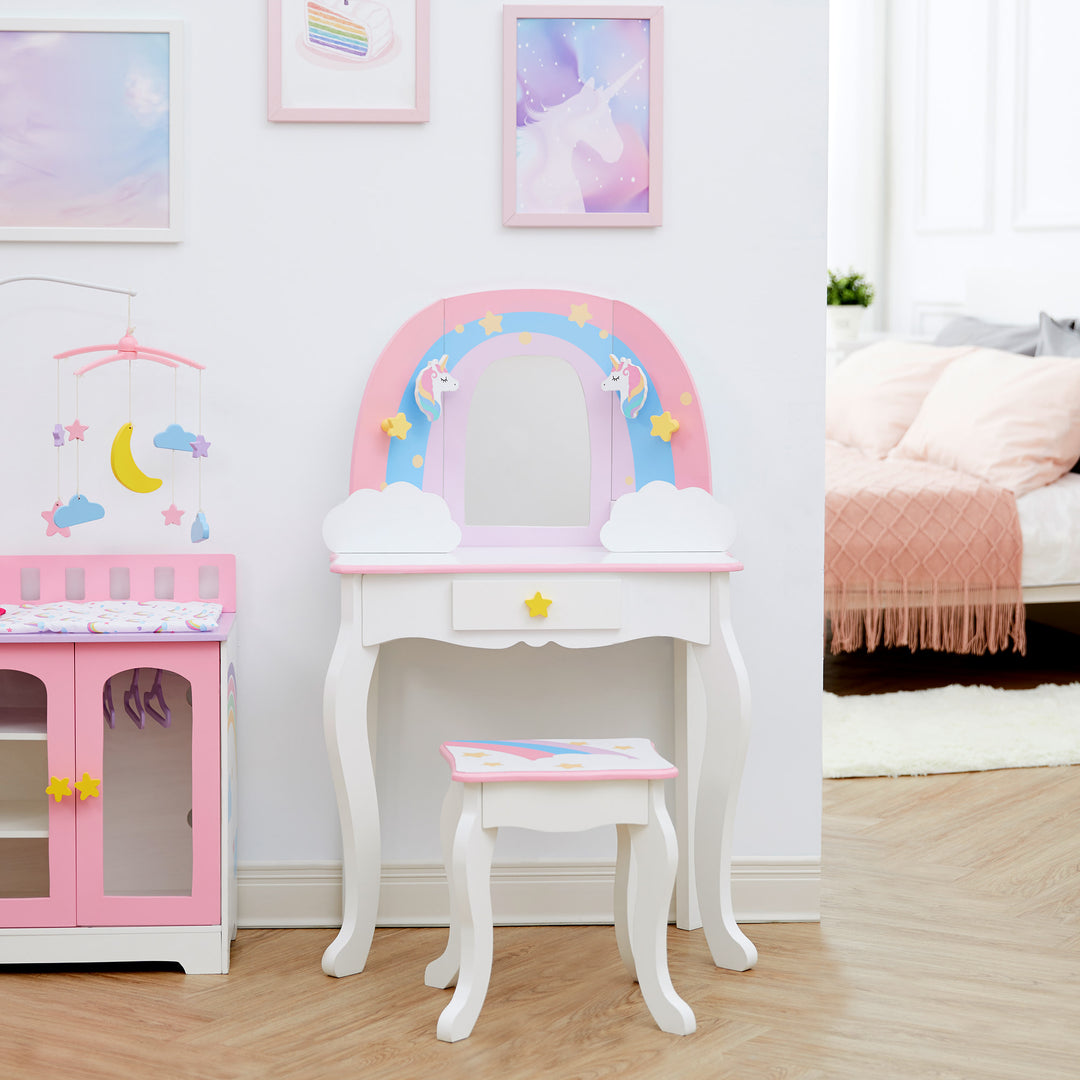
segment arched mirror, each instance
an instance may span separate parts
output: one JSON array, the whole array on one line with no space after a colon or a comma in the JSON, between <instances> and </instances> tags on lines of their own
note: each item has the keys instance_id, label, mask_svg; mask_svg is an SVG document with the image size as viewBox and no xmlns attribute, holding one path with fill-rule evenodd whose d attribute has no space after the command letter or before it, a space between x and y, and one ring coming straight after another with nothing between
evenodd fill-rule
<instances>
[{"instance_id":1,"label":"arched mirror","mask_svg":"<svg viewBox=\"0 0 1080 1080\"><path fill-rule=\"evenodd\" d=\"M556 356L514 355L495 360L482 372L468 405L465 446L464 504L466 526L587 526L590 520L591 458L588 417L583 387L572 365Z\"/></svg>"}]
</instances>

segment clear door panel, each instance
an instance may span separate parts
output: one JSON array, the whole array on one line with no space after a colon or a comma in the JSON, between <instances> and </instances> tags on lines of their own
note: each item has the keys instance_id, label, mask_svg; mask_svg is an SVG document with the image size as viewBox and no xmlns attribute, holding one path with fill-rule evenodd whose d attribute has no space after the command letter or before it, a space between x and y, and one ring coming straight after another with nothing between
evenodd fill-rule
<instances>
[{"instance_id":1,"label":"clear door panel","mask_svg":"<svg viewBox=\"0 0 1080 1080\"><path fill-rule=\"evenodd\" d=\"M0 671L0 898L44 898L50 895L48 794L44 791L49 784L46 731L47 691L41 680L25 672L6 669Z\"/></svg>"},{"instance_id":2,"label":"clear door panel","mask_svg":"<svg viewBox=\"0 0 1080 1080\"><path fill-rule=\"evenodd\" d=\"M141 667L113 675L103 688L103 761L101 791L103 823L103 881L105 896L191 896L193 871L192 790L192 715L190 682L172 671Z\"/></svg>"}]
</instances>

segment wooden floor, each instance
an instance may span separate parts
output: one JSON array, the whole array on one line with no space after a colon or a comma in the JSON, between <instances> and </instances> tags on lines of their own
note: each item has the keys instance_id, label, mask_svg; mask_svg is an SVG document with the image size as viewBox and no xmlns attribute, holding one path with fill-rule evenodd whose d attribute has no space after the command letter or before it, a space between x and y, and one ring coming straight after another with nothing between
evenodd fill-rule
<instances>
[{"instance_id":1,"label":"wooden floor","mask_svg":"<svg viewBox=\"0 0 1080 1080\"><path fill-rule=\"evenodd\" d=\"M337 981L321 974L320 956L333 930L243 930L237 939L229 976L188 976L169 970L0 968L0 1077L7 1080L53 1076L84 1080L334 1078L444 1080L529 1077L742 1080L1075 1080L1080 1074L1080 877L1076 817L1080 801L1080 766L924 777L826 781L822 923L746 926L761 955L755 970L736 974L712 968L701 932L669 931L672 980L697 1014L698 1032L681 1040L654 1028L637 988L625 978L611 927L496 928L496 955L488 1000L471 1038L452 1046L435 1041L435 1020L450 994L423 986L424 965L442 950L444 930L379 930L367 972Z\"/></svg>"}]
</instances>

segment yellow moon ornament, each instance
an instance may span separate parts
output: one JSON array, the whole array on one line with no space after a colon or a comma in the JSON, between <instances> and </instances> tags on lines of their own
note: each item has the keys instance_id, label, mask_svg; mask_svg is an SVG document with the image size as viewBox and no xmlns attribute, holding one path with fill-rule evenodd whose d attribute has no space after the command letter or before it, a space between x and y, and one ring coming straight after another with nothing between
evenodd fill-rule
<instances>
[{"instance_id":1,"label":"yellow moon ornament","mask_svg":"<svg viewBox=\"0 0 1080 1080\"><path fill-rule=\"evenodd\" d=\"M133 424L129 422L120 427L112 443L111 456L111 466L115 477L125 488L138 493L147 493L157 490L162 484L162 480L148 476L137 466L132 457L131 442Z\"/></svg>"}]
</instances>

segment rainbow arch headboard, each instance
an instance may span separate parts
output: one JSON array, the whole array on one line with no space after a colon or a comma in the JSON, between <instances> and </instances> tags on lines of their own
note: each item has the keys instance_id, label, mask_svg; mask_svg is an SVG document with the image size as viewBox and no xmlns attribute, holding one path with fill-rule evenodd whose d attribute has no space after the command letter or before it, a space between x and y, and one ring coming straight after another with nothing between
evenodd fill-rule
<instances>
[{"instance_id":1,"label":"rainbow arch headboard","mask_svg":"<svg viewBox=\"0 0 1080 1080\"><path fill-rule=\"evenodd\" d=\"M526 355L560 356L576 370L585 394L593 449L594 509L654 480L711 491L711 470L704 416L693 381L683 360L665 333L639 309L620 301L574 291L521 289L480 292L438 300L409 319L381 352L368 381L358 415L351 460L350 492L405 481L445 497L460 524L453 494L457 470L463 468L464 454L457 447L464 429L442 417L430 421L413 396L416 378L429 362L447 355L446 368L461 385L453 397L456 417L466 416L469 395L486 366L502 357ZM645 406L631 419L623 415L618 395L601 389L601 383L611 374L611 355L628 358L645 372L649 387ZM560 535L549 530L547 542L594 542L602 521L594 520L589 537ZM401 414L404 439L386 433L383 422ZM601 473L603 491L595 479Z\"/></svg>"}]
</instances>

